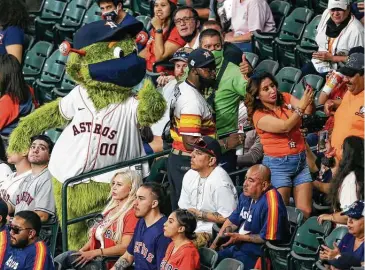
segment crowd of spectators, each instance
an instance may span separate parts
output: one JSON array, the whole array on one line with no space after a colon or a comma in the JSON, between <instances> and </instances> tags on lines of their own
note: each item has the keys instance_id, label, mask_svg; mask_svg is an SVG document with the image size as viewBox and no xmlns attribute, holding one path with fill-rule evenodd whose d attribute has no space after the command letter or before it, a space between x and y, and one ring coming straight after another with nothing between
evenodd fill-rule
<instances>
[{"instance_id":1,"label":"crowd of spectators","mask_svg":"<svg viewBox=\"0 0 365 270\"><path fill-rule=\"evenodd\" d=\"M327 80L324 88L319 90L318 105L322 105L328 120L320 132L306 134L302 117L315 114L316 108L314 87L304 81L303 94L299 98L289 93L281 92L280 85L272 73L255 70L245 54L257 46L252 38L255 31L274 33L277 29L269 4L264 0L186 1L186 6L178 6L178 0L154 0L151 21L152 29L139 34L145 38L144 42L137 40L140 57L146 59L146 80L151 78L167 102L167 109L162 119L150 127L140 127L146 155L172 148L169 155L154 161L151 167L158 166L156 174L150 174L146 181L138 172L128 169L113 176L110 183L110 200L86 233L90 239L78 250L71 250L57 255L54 260L63 269L80 269L92 265L101 270L104 256L119 256L106 264L108 269L172 269L191 270L200 268L199 248L208 247L218 251L218 263L227 257L242 261L245 269L259 268L262 245L267 241L284 244L290 238L287 206L292 205L302 212L305 219L317 214L319 225L329 220L335 226L347 226L349 232L332 248L322 245L317 256L325 263L338 269L364 264L364 25L364 3L351 3L347 0L330 0L319 22L315 39L319 50L313 53L311 61L301 67L302 75L317 74ZM20 0L0 0L0 269L54 269L54 263L48 247L39 238L42 224L57 222L52 180L48 167L54 143L48 136L42 134L32 137L28 152L5 155L9 136L21 119L38 107L33 88L26 84L22 72L24 36L29 20L26 3ZM121 0L97 0L104 19L115 27L136 19L125 11ZM329 207L328 211L319 213L313 206L319 196ZM230 177L229 173L243 167L249 168L244 178ZM160 169L166 172L168 187L162 180ZM213 237L215 224L220 227L217 237ZM173 64L173 70L160 62ZM172 211L164 210L170 202ZM322 134L328 134L323 142Z\"/></svg>"}]
</instances>

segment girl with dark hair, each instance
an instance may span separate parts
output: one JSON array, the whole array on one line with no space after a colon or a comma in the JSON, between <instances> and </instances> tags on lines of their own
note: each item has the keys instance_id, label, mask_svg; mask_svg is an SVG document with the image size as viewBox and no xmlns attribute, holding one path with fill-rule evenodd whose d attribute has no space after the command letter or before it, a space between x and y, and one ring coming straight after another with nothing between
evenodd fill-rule
<instances>
[{"instance_id":1,"label":"girl with dark hair","mask_svg":"<svg viewBox=\"0 0 365 270\"><path fill-rule=\"evenodd\" d=\"M311 212L312 196L312 181L306 160L306 148L305 141L300 130L302 115L311 113L314 94L310 86L307 86L301 99L299 100L288 93L282 93L277 89L278 84L273 75L266 72L261 72L251 76L248 86L245 102L247 109L249 119L254 125L263 147L264 153L263 164L270 168L272 176L271 181L274 187L276 187L281 195L285 204L288 206L292 188L296 207L303 211L305 217L309 217Z\"/></svg>"},{"instance_id":2,"label":"girl with dark hair","mask_svg":"<svg viewBox=\"0 0 365 270\"><path fill-rule=\"evenodd\" d=\"M153 27L150 33L150 37L148 41L145 49L141 51L140 56L146 59L147 65L147 70L152 72L154 63L162 61L170 58L177 49L184 46L186 42L181 38L176 28L172 17L176 8L177 0L156 0L154 3L154 16L151 21ZM157 68L157 72L161 72L165 70L161 67Z\"/></svg>"},{"instance_id":3,"label":"girl with dark hair","mask_svg":"<svg viewBox=\"0 0 365 270\"><path fill-rule=\"evenodd\" d=\"M342 148L342 158L336 171L336 173L330 183L321 183L327 186L326 190L328 191L328 200L334 210L334 214L323 214L318 217L318 221L321 223L325 220L329 220L339 224L346 224L347 220L347 216L341 215L341 211L347 210L348 207L357 200L364 200L364 139L356 136L349 136L344 141Z\"/></svg>"},{"instance_id":4,"label":"girl with dark hair","mask_svg":"<svg viewBox=\"0 0 365 270\"><path fill-rule=\"evenodd\" d=\"M193 214L188 211L184 209L178 209L170 214L168 219L164 225L164 236L172 239L172 241L167 248L165 255L162 261L160 266L160 270L176 269L179 270L191 270L200 269L200 259L198 251L194 244L192 242L195 238L195 234L194 232L197 226L197 222Z\"/></svg>"},{"instance_id":5,"label":"girl with dark hair","mask_svg":"<svg viewBox=\"0 0 365 270\"><path fill-rule=\"evenodd\" d=\"M33 89L26 85L22 72L21 66L16 57L10 54L0 55L0 125L0 134L3 138L8 136L17 125L20 117L26 116L28 114L36 107L36 103L33 98Z\"/></svg>"},{"instance_id":6,"label":"girl with dark hair","mask_svg":"<svg viewBox=\"0 0 365 270\"><path fill-rule=\"evenodd\" d=\"M22 60L23 48L24 40L24 30L28 24L29 18L26 5L25 5L24 1L18 0L1 0L0 3L0 55L5 54L13 54L21 64Z\"/></svg>"}]
</instances>

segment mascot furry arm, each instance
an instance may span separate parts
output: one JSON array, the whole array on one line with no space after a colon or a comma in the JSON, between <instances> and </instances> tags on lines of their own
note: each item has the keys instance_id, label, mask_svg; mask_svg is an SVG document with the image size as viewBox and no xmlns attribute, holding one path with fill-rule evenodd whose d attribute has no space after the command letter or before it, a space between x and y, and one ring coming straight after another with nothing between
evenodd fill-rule
<instances>
[{"instance_id":1,"label":"mascot furry arm","mask_svg":"<svg viewBox=\"0 0 365 270\"><path fill-rule=\"evenodd\" d=\"M79 29L75 35L74 42L75 49L70 53L66 68L67 72L79 85L72 90L67 96L44 105L22 119L11 135L8 149L8 153L20 153L28 150L31 137L52 128L65 127L53 150L49 166L50 172L54 176L53 185L58 218L61 219L61 195L62 183L67 179L82 173L141 156L144 152L137 125L147 126L157 122L162 116L166 108L166 102L160 93L156 91L150 80L145 80L142 89L135 98L131 88L140 82L145 76L145 60L138 57L133 37L142 29L143 25L134 19L117 26L110 26L103 21L88 24ZM110 174L95 177L86 183L83 182L68 188L68 218L73 218L100 210L104 208L110 189L109 183L111 179ZM69 249L78 250L87 240L87 229L85 223L80 223L69 226ZM109 151L106 156L103 149L103 145L109 147ZM61 46L60 50L65 52L66 47ZM95 153L89 153L89 149L94 149Z\"/></svg>"}]
</instances>

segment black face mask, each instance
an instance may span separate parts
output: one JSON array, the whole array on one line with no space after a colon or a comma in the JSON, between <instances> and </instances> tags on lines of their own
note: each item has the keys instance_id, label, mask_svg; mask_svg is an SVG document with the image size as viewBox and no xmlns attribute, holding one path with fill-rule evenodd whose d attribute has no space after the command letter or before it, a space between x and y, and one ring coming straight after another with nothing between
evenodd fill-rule
<instances>
[{"instance_id":1,"label":"black face mask","mask_svg":"<svg viewBox=\"0 0 365 270\"><path fill-rule=\"evenodd\" d=\"M183 40L188 43L189 42L191 42L196 35L198 29L196 27L192 34L181 38L183 39Z\"/></svg>"}]
</instances>

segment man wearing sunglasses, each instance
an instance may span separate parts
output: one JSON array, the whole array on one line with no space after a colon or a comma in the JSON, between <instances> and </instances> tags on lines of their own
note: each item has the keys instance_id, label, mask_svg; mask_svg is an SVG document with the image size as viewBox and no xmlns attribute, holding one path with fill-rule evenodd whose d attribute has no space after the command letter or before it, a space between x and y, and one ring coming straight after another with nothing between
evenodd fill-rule
<instances>
[{"instance_id":1,"label":"man wearing sunglasses","mask_svg":"<svg viewBox=\"0 0 365 270\"><path fill-rule=\"evenodd\" d=\"M52 177L48 169L48 165L53 146L52 140L47 135L38 135L31 138L31 144L28 155L28 161L30 162L32 171L20 184L17 190L12 195L8 201L9 213L17 213L24 210L31 210L36 212L40 217L42 222L45 222L55 215L55 204L51 179Z\"/></svg>"},{"instance_id":2,"label":"man wearing sunglasses","mask_svg":"<svg viewBox=\"0 0 365 270\"><path fill-rule=\"evenodd\" d=\"M189 69L188 76L185 81L177 85L174 92L174 97L171 103L170 110L170 132L173 140L172 151L168 159L167 168L171 194L172 210L177 209L181 190L183 176L190 168L190 154L194 148L190 145L195 143L198 138L202 136L207 136L216 137L216 128L212 110L203 96L204 89L209 89L210 86L214 85L216 73L215 70L215 60L213 55L210 51L199 48L190 53L188 60L188 65Z\"/></svg>"},{"instance_id":3,"label":"man wearing sunglasses","mask_svg":"<svg viewBox=\"0 0 365 270\"><path fill-rule=\"evenodd\" d=\"M51 270L55 269L52 257L46 244L38 238L41 228L41 221L39 216L34 211L19 211L14 217L9 227L10 231L10 248L8 257L4 265L4 270L17 269L28 269Z\"/></svg>"},{"instance_id":4,"label":"man wearing sunglasses","mask_svg":"<svg viewBox=\"0 0 365 270\"><path fill-rule=\"evenodd\" d=\"M186 209L197 217L198 221L196 230L195 231L197 235L196 244L198 247L205 246L212 238L212 229L214 223L223 224L227 218L237 206L238 197L235 187L226 171L218 165L222 155L220 145L217 140L207 136L201 138L192 146L194 150L191 154L191 169L185 174L179 202L179 208Z\"/></svg>"},{"instance_id":5,"label":"man wearing sunglasses","mask_svg":"<svg viewBox=\"0 0 365 270\"><path fill-rule=\"evenodd\" d=\"M0 200L0 269L2 270L4 264L8 257L9 252L10 240L10 234L7 226L6 225L7 221L8 209L7 205L1 198Z\"/></svg>"}]
</instances>

